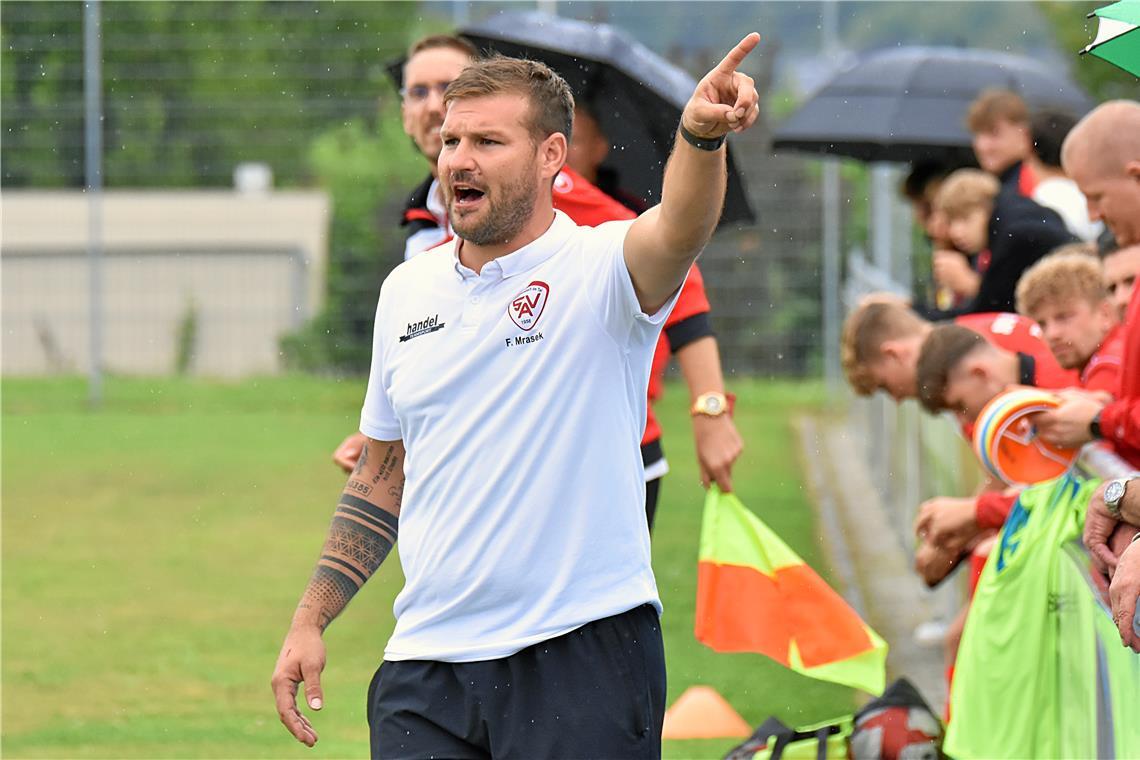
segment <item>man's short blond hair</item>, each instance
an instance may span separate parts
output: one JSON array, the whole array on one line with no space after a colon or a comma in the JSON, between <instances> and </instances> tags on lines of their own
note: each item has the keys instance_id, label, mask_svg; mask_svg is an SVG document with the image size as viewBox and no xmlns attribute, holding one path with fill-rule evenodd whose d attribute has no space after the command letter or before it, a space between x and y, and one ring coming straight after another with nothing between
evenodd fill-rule
<instances>
[{"instance_id":1,"label":"man's short blond hair","mask_svg":"<svg viewBox=\"0 0 1140 760\"><path fill-rule=\"evenodd\" d=\"M1043 306L1079 299L1095 306L1106 300L1108 296L1103 279L1103 269L1099 260L1089 253L1058 250L1039 260L1022 275L1016 287L1016 305L1018 312L1032 319Z\"/></svg>"},{"instance_id":2,"label":"man's short blond hair","mask_svg":"<svg viewBox=\"0 0 1140 760\"><path fill-rule=\"evenodd\" d=\"M973 134L989 131L1001 120L1016 124L1028 125L1030 120L1028 107L1020 96L1009 90L997 88L990 88L983 91L969 106L966 119L967 128Z\"/></svg>"},{"instance_id":3,"label":"man's short blond hair","mask_svg":"<svg viewBox=\"0 0 1140 760\"><path fill-rule=\"evenodd\" d=\"M879 388L871 375L869 365L880 357L880 349L883 342L922 334L926 322L912 311L905 299L886 293L876 293L863 298L846 319L841 336L841 361L847 380L858 396L870 396Z\"/></svg>"},{"instance_id":4,"label":"man's short blond hair","mask_svg":"<svg viewBox=\"0 0 1140 760\"><path fill-rule=\"evenodd\" d=\"M942 184L934 200L934 208L952 219L962 218L974 209L991 206L1000 189L1000 182L987 172L975 169L960 169L951 174Z\"/></svg>"}]
</instances>

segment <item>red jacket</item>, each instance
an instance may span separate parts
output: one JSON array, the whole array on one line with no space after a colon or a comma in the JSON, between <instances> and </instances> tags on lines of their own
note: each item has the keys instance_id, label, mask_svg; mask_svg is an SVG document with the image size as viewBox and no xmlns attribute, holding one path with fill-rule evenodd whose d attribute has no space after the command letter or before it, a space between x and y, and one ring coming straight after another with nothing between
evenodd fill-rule
<instances>
[{"instance_id":1,"label":"red jacket","mask_svg":"<svg viewBox=\"0 0 1140 760\"><path fill-rule=\"evenodd\" d=\"M1123 340L1124 344L1121 369L1121 384L1118 400L1106 406L1100 414L1100 428L1105 439L1112 444L1118 454L1135 467L1140 467L1140 286L1133 291L1123 328Z\"/></svg>"},{"instance_id":2,"label":"red jacket","mask_svg":"<svg viewBox=\"0 0 1140 760\"><path fill-rule=\"evenodd\" d=\"M1080 376L1080 388L1092 391L1106 391L1115 398L1120 398L1122 361L1124 350L1124 329L1118 324L1108 334L1081 371Z\"/></svg>"},{"instance_id":3,"label":"red jacket","mask_svg":"<svg viewBox=\"0 0 1140 760\"><path fill-rule=\"evenodd\" d=\"M653 411L653 404L663 393L665 372L672 354L684 346L700 338L713 335L708 318L710 307L704 288L702 275L695 263L691 268L674 308L666 322L657 344L653 358L648 389L647 425L642 441L642 447L661 438L661 429Z\"/></svg>"},{"instance_id":4,"label":"red jacket","mask_svg":"<svg viewBox=\"0 0 1140 760\"><path fill-rule=\"evenodd\" d=\"M1080 387L1089 390L1103 390L1119 397L1121 381L1121 358L1124 342L1124 332L1121 326L1117 326L1108 335L1083 369L1080 376ZM978 496L976 502L976 519L979 527L997 529L1003 525L1017 497L1007 496L1000 492L986 492Z\"/></svg>"},{"instance_id":5,"label":"red jacket","mask_svg":"<svg viewBox=\"0 0 1140 760\"><path fill-rule=\"evenodd\" d=\"M954 323L978 333L994 346L1017 354L1020 362L1021 376L1018 381L1023 385L1047 389L1057 389L1077 386L1080 382L1078 373L1074 370L1066 370L1060 367L1048 346L1043 339L1040 327L1032 320L1018 314L1002 312L989 312L961 316L954 319ZM972 440L973 422L962 425L962 434L968 440Z\"/></svg>"}]
</instances>

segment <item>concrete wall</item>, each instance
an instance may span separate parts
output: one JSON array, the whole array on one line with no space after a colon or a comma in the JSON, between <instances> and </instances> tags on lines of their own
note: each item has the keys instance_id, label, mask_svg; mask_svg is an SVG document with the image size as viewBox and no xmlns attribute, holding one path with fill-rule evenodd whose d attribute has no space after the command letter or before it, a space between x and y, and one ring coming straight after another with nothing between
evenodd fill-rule
<instances>
[{"instance_id":1,"label":"concrete wall","mask_svg":"<svg viewBox=\"0 0 1140 760\"><path fill-rule=\"evenodd\" d=\"M326 271L329 200L323 192L279 192L248 196L230 191L106 191L102 201L103 256L102 281L103 364L106 371L133 374L167 374L175 370L180 352L190 354L189 370L197 374L233 377L279 371L278 338L313 317L322 304ZM0 205L0 244L2 372L27 375L87 371L89 359L88 201L83 192L7 191ZM192 342L183 337L190 321L197 325Z\"/></svg>"}]
</instances>

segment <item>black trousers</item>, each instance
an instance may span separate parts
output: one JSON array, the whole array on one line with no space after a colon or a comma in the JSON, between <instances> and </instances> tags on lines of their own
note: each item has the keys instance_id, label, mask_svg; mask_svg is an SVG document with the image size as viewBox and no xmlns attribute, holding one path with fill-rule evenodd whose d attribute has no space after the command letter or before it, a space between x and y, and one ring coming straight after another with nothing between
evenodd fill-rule
<instances>
[{"instance_id":1,"label":"black trousers","mask_svg":"<svg viewBox=\"0 0 1140 760\"><path fill-rule=\"evenodd\" d=\"M367 698L372 758L401 759L449 758L454 759L516 758L534 760L549 758L660 758L666 684L664 655L658 615L653 606L647 605L596 621L502 659L462 663L426 661L385 661L374 675Z\"/></svg>"}]
</instances>

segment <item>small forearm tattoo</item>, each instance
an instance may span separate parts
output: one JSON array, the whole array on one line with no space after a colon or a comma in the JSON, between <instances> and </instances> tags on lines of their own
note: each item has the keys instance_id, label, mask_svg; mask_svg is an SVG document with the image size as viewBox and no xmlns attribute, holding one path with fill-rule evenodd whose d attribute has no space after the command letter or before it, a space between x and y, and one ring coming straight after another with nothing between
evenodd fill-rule
<instances>
[{"instance_id":1,"label":"small forearm tattoo","mask_svg":"<svg viewBox=\"0 0 1140 760\"><path fill-rule=\"evenodd\" d=\"M367 440L362 448L361 453L353 470L352 474L357 475L361 473L367 465L369 448Z\"/></svg>"},{"instance_id":2,"label":"small forearm tattoo","mask_svg":"<svg viewBox=\"0 0 1140 760\"><path fill-rule=\"evenodd\" d=\"M385 453L378 472L372 477L372 484L378 484L381 480L386 481L390 480L399 462L399 458L396 454L395 447L390 445Z\"/></svg>"},{"instance_id":3,"label":"small forearm tattoo","mask_svg":"<svg viewBox=\"0 0 1140 760\"><path fill-rule=\"evenodd\" d=\"M346 487L347 489L361 494L367 496L372 492L373 487L362 481L353 478L348 481Z\"/></svg>"}]
</instances>

